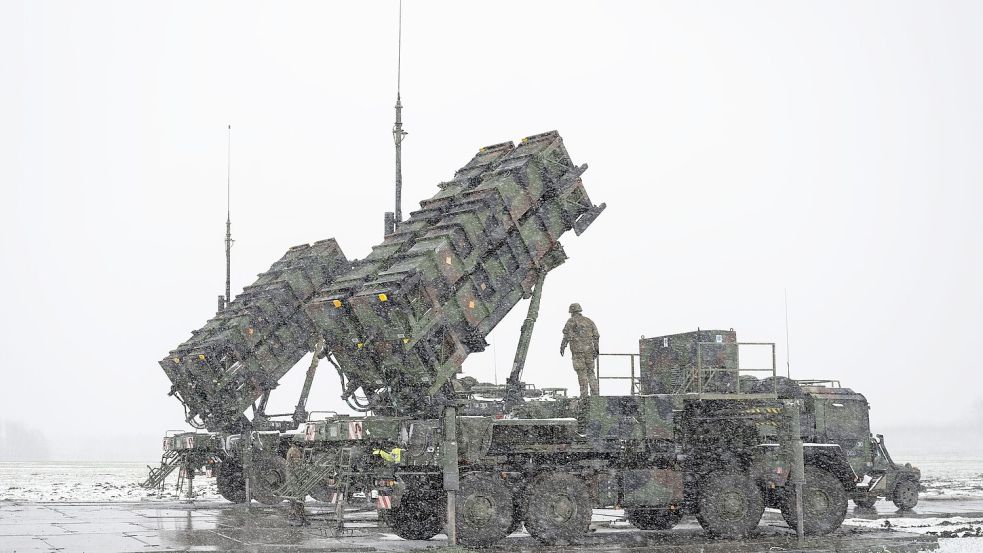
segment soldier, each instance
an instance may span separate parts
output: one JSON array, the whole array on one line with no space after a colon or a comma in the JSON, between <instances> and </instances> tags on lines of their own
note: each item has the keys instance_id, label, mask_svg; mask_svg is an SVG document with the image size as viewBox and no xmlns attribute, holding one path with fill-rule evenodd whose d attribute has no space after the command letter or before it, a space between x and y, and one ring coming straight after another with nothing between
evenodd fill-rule
<instances>
[{"instance_id":1,"label":"soldier","mask_svg":"<svg viewBox=\"0 0 983 553\"><path fill-rule=\"evenodd\" d=\"M288 487L291 489L296 489L298 479L303 458L302 450L296 444L292 444L286 453L287 475ZM295 521L295 524L301 526L310 525L306 512L303 498L295 498L290 500L291 513L290 518Z\"/></svg>"},{"instance_id":2,"label":"soldier","mask_svg":"<svg viewBox=\"0 0 983 553\"><path fill-rule=\"evenodd\" d=\"M599 334L596 326L592 320L582 315L582 309L579 303L572 303L569 308L570 317L563 328L563 339L561 343L560 354L564 355L566 347L570 345L573 367L578 377L581 398L587 395L598 395L598 380L594 370L594 362L599 352Z\"/></svg>"}]
</instances>

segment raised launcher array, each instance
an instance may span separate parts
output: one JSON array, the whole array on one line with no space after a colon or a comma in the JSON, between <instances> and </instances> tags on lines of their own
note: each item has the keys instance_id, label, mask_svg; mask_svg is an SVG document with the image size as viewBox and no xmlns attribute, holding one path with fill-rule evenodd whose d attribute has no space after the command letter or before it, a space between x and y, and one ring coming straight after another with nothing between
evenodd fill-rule
<instances>
[{"instance_id":1,"label":"raised launcher array","mask_svg":"<svg viewBox=\"0 0 983 553\"><path fill-rule=\"evenodd\" d=\"M328 239L291 248L228 306L159 363L173 384L171 391L185 405L187 421L193 425L215 431L239 432L245 420L244 413L313 347L316 335L314 326L302 306L337 274L352 267L334 239Z\"/></svg>"},{"instance_id":2,"label":"raised launcher array","mask_svg":"<svg viewBox=\"0 0 983 553\"><path fill-rule=\"evenodd\" d=\"M580 178L587 165L574 166L557 132L550 132L525 138L517 146L510 142L482 148L451 180L440 184L440 191L429 199L366 257L318 293L307 307L347 381L344 395L355 407L396 414L433 412L436 397L447 394L449 381L469 354L486 348L485 337L523 297L528 297L539 279L566 259L558 237L572 228L579 235L605 207L592 205ZM366 398L360 401L353 393L360 388Z\"/></svg>"}]
</instances>

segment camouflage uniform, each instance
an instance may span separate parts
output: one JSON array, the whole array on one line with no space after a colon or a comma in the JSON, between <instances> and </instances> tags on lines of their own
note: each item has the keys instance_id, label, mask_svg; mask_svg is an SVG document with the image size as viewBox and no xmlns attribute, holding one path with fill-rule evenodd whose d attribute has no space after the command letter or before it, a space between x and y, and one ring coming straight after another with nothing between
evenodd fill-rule
<instances>
[{"instance_id":1,"label":"camouflage uniform","mask_svg":"<svg viewBox=\"0 0 983 553\"><path fill-rule=\"evenodd\" d=\"M295 444L288 449L286 457L288 487L292 489L296 487L301 465L303 461L303 454L300 448ZM291 512L291 518L295 520L297 524L304 525L309 525L306 512L303 498L290 500Z\"/></svg>"},{"instance_id":2,"label":"camouflage uniform","mask_svg":"<svg viewBox=\"0 0 983 553\"><path fill-rule=\"evenodd\" d=\"M573 367L578 377L581 396L592 395L598 395L598 380L594 370L594 362L598 354L599 334L596 326L592 320L582 315L581 305L574 303L570 307L571 316L566 323L563 330L563 339L561 343L561 355L563 355L568 343L571 350Z\"/></svg>"}]
</instances>

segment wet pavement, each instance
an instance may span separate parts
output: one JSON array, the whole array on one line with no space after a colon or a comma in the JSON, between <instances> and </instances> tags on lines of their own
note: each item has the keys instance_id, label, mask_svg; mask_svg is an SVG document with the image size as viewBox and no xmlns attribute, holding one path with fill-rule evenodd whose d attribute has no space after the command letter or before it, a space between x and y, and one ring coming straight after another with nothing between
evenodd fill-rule
<instances>
[{"instance_id":1,"label":"wet pavement","mask_svg":"<svg viewBox=\"0 0 983 553\"><path fill-rule=\"evenodd\" d=\"M304 551L401 552L447 547L443 534L428 541L404 541L377 524L374 512L355 512L346 514L347 528L338 535L331 517L333 509L311 506L313 525L300 528L291 526L285 518L286 508L248 507L215 501L156 503L25 503L0 501L0 551L34 552L39 551L136 551L227 551L280 552ZM936 546L935 536L908 533L868 524L847 524L830 536L808 539L802 548L797 547L793 536L777 512L768 511L759 527L760 535L744 542L708 541L695 520L689 516L671 532L642 532L620 521L616 511L596 511L591 535L577 546L545 547L520 531L491 551L569 551L698 552L832 551L843 552L891 551L895 553L933 550ZM904 518L983 517L981 501L936 501L920 503L915 513L903 514ZM879 502L879 512L850 511L848 518L888 521L903 515L890 511L891 503Z\"/></svg>"}]
</instances>

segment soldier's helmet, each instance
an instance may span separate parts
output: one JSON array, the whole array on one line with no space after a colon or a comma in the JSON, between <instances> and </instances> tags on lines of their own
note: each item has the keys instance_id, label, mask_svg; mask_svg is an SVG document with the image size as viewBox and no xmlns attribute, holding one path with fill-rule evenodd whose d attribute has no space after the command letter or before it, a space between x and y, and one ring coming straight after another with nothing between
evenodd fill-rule
<instances>
[{"instance_id":1,"label":"soldier's helmet","mask_svg":"<svg viewBox=\"0 0 983 553\"><path fill-rule=\"evenodd\" d=\"M580 313L583 311L581 305L578 303L572 303L569 307L569 313L573 314L574 313Z\"/></svg>"}]
</instances>

